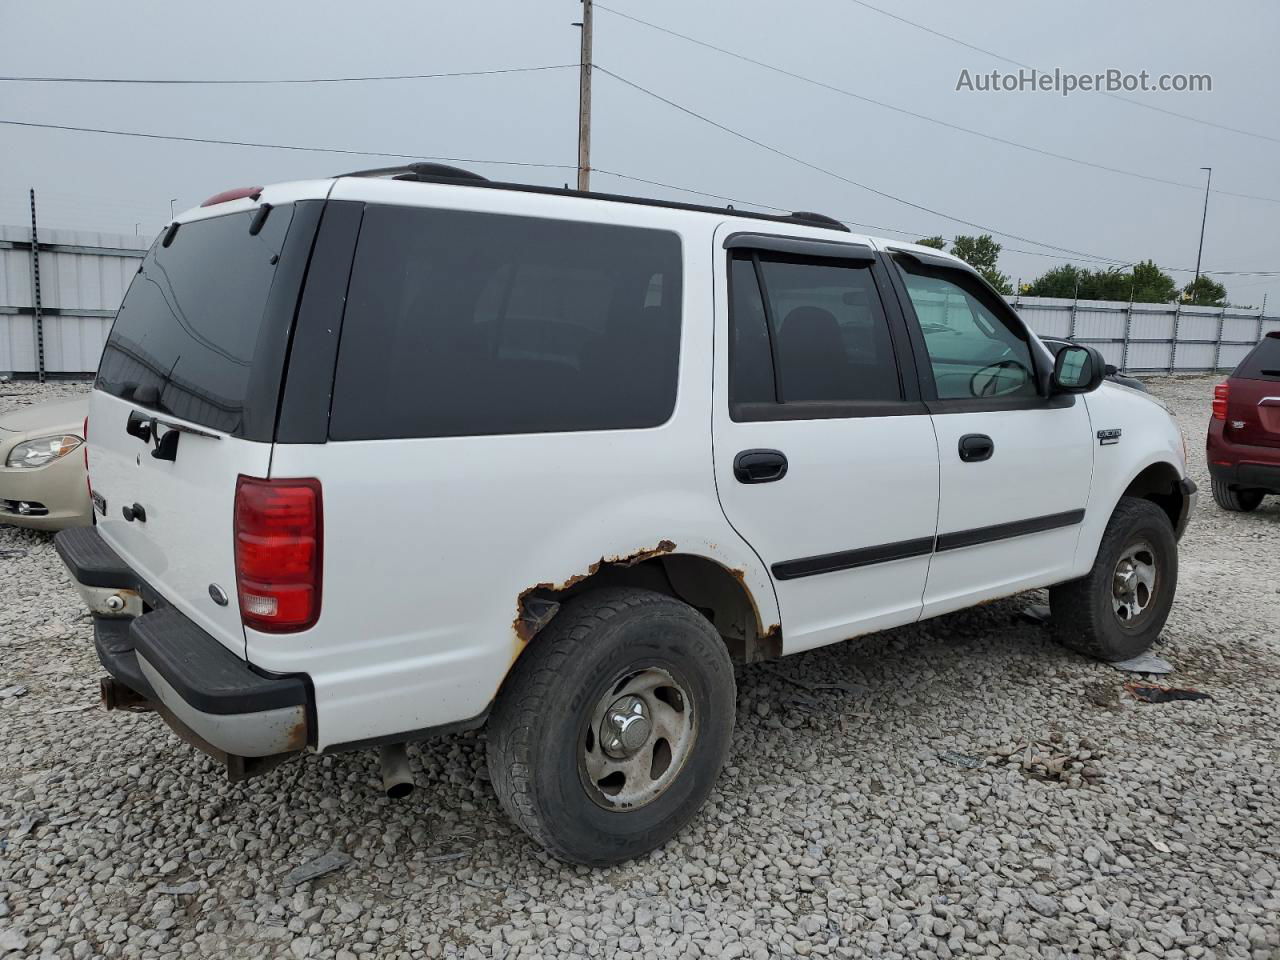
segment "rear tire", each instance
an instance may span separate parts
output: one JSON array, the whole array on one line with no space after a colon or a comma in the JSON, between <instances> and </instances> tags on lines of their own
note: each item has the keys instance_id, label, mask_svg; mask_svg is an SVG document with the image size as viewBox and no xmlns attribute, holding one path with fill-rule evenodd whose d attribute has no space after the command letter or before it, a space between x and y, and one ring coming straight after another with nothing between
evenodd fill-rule
<instances>
[{"instance_id":1,"label":"rear tire","mask_svg":"<svg viewBox=\"0 0 1280 960\"><path fill-rule=\"evenodd\" d=\"M597 867L629 860L662 845L692 819L711 791L729 752L736 707L734 672L724 642L704 616L670 596L635 588L610 588L571 598L516 662L488 722L488 768L499 802L514 822L558 859Z\"/></svg>"},{"instance_id":2,"label":"rear tire","mask_svg":"<svg viewBox=\"0 0 1280 960\"><path fill-rule=\"evenodd\" d=\"M1137 656L1150 648L1165 625L1176 592L1178 565L1176 534L1166 513L1156 503L1126 496L1120 500L1106 528L1092 570L1082 578L1050 588L1053 632L1058 642L1085 655L1108 661L1123 661Z\"/></svg>"},{"instance_id":3,"label":"rear tire","mask_svg":"<svg viewBox=\"0 0 1280 960\"><path fill-rule=\"evenodd\" d=\"M1253 489L1243 490L1231 487L1225 482L1218 479L1213 479L1211 484L1213 497L1218 506L1227 511L1234 512L1250 512L1256 509L1261 503L1265 495L1265 491Z\"/></svg>"}]
</instances>

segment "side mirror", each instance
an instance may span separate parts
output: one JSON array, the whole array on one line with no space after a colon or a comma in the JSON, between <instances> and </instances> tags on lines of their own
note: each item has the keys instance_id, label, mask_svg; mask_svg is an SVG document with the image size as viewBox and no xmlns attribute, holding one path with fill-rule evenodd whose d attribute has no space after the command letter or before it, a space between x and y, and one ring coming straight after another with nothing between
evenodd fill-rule
<instances>
[{"instance_id":1,"label":"side mirror","mask_svg":"<svg viewBox=\"0 0 1280 960\"><path fill-rule=\"evenodd\" d=\"M1063 347L1056 357L1052 380L1053 393L1086 393L1097 389L1105 376L1106 364L1100 353L1095 348L1074 344Z\"/></svg>"}]
</instances>

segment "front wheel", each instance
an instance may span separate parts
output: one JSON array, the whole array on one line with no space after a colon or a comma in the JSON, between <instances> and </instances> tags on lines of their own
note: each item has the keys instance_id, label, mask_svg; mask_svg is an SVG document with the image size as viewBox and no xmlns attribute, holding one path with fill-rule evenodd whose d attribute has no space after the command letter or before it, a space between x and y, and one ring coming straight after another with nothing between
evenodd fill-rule
<instances>
[{"instance_id":1,"label":"front wheel","mask_svg":"<svg viewBox=\"0 0 1280 960\"><path fill-rule=\"evenodd\" d=\"M1092 570L1082 578L1050 588L1053 631L1058 641L1081 653L1107 661L1124 661L1147 651L1155 641L1169 616L1177 584L1178 564L1176 535L1168 516L1156 503L1126 496L1120 500L1106 528Z\"/></svg>"},{"instance_id":2,"label":"front wheel","mask_svg":"<svg viewBox=\"0 0 1280 960\"><path fill-rule=\"evenodd\" d=\"M1223 481L1216 479L1212 479L1212 493L1215 501L1222 509L1232 512L1250 512L1256 509L1261 503L1265 495L1264 491L1255 489L1243 490L1231 487Z\"/></svg>"},{"instance_id":3,"label":"front wheel","mask_svg":"<svg viewBox=\"0 0 1280 960\"><path fill-rule=\"evenodd\" d=\"M488 767L500 805L522 829L560 860L599 866L628 860L660 846L690 821L709 795L729 751L737 697L733 671L724 643L710 623L694 609L670 597L647 590L614 587L571 599L517 662L498 699L488 727Z\"/></svg>"}]
</instances>

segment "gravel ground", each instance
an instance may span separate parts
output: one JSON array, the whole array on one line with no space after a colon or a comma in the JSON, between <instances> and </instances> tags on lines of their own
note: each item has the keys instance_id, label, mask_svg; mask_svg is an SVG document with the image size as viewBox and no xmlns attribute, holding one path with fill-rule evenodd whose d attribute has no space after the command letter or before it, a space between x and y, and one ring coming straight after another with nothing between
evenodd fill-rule
<instances>
[{"instance_id":1,"label":"gravel ground","mask_svg":"<svg viewBox=\"0 0 1280 960\"><path fill-rule=\"evenodd\" d=\"M1053 646L1043 628L1019 617L1035 594L740 671L738 723L731 761L703 814L671 844L643 860L608 870L569 868L552 861L502 817L486 779L482 734L455 737L411 748L422 786L405 802L381 798L372 754L308 758L236 787L153 717L104 713L96 707L97 665L88 622L47 537L0 527L0 547L29 551L0 565L0 686L23 684L28 694L0 701L0 956L121 957L528 957L1035 956L1280 958L1280 636L1280 497L1252 515L1227 515L1205 500L1183 543L1181 591L1158 652L1177 667L1170 682L1208 692L1213 700L1141 705L1122 692L1127 676ZM1192 476L1207 489L1202 440L1214 380L1155 380L1191 438ZM287 873L329 850L351 857L340 870L291 888ZM0 409L83 387L0 384Z\"/></svg>"}]
</instances>

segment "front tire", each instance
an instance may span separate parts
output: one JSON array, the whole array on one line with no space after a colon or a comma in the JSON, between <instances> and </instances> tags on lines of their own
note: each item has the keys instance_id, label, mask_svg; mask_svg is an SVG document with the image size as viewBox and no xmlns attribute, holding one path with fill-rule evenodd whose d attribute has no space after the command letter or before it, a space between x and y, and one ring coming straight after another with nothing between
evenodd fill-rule
<instances>
[{"instance_id":1,"label":"front tire","mask_svg":"<svg viewBox=\"0 0 1280 960\"><path fill-rule=\"evenodd\" d=\"M1218 479L1213 479L1211 484L1213 497L1218 506L1227 511L1234 512L1250 512L1256 509L1261 503L1265 495L1265 491L1254 489L1243 490L1231 487L1225 482Z\"/></svg>"},{"instance_id":2,"label":"front tire","mask_svg":"<svg viewBox=\"0 0 1280 960\"><path fill-rule=\"evenodd\" d=\"M1055 639L1066 646L1088 656L1108 661L1124 661L1149 650L1166 623L1176 590L1178 567L1177 544L1174 529L1166 513L1156 503L1126 496L1120 500L1106 528L1092 569L1085 577L1050 588L1050 602Z\"/></svg>"},{"instance_id":3,"label":"front tire","mask_svg":"<svg viewBox=\"0 0 1280 960\"><path fill-rule=\"evenodd\" d=\"M662 845L690 821L709 795L730 748L736 704L734 673L724 643L710 623L690 606L663 594L635 588L612 588L582 595L569 601L517 661L488 723L488 768L499 802L514 822L558 859L597 867L629 860Z\"/></svg>"}]
</instances>

